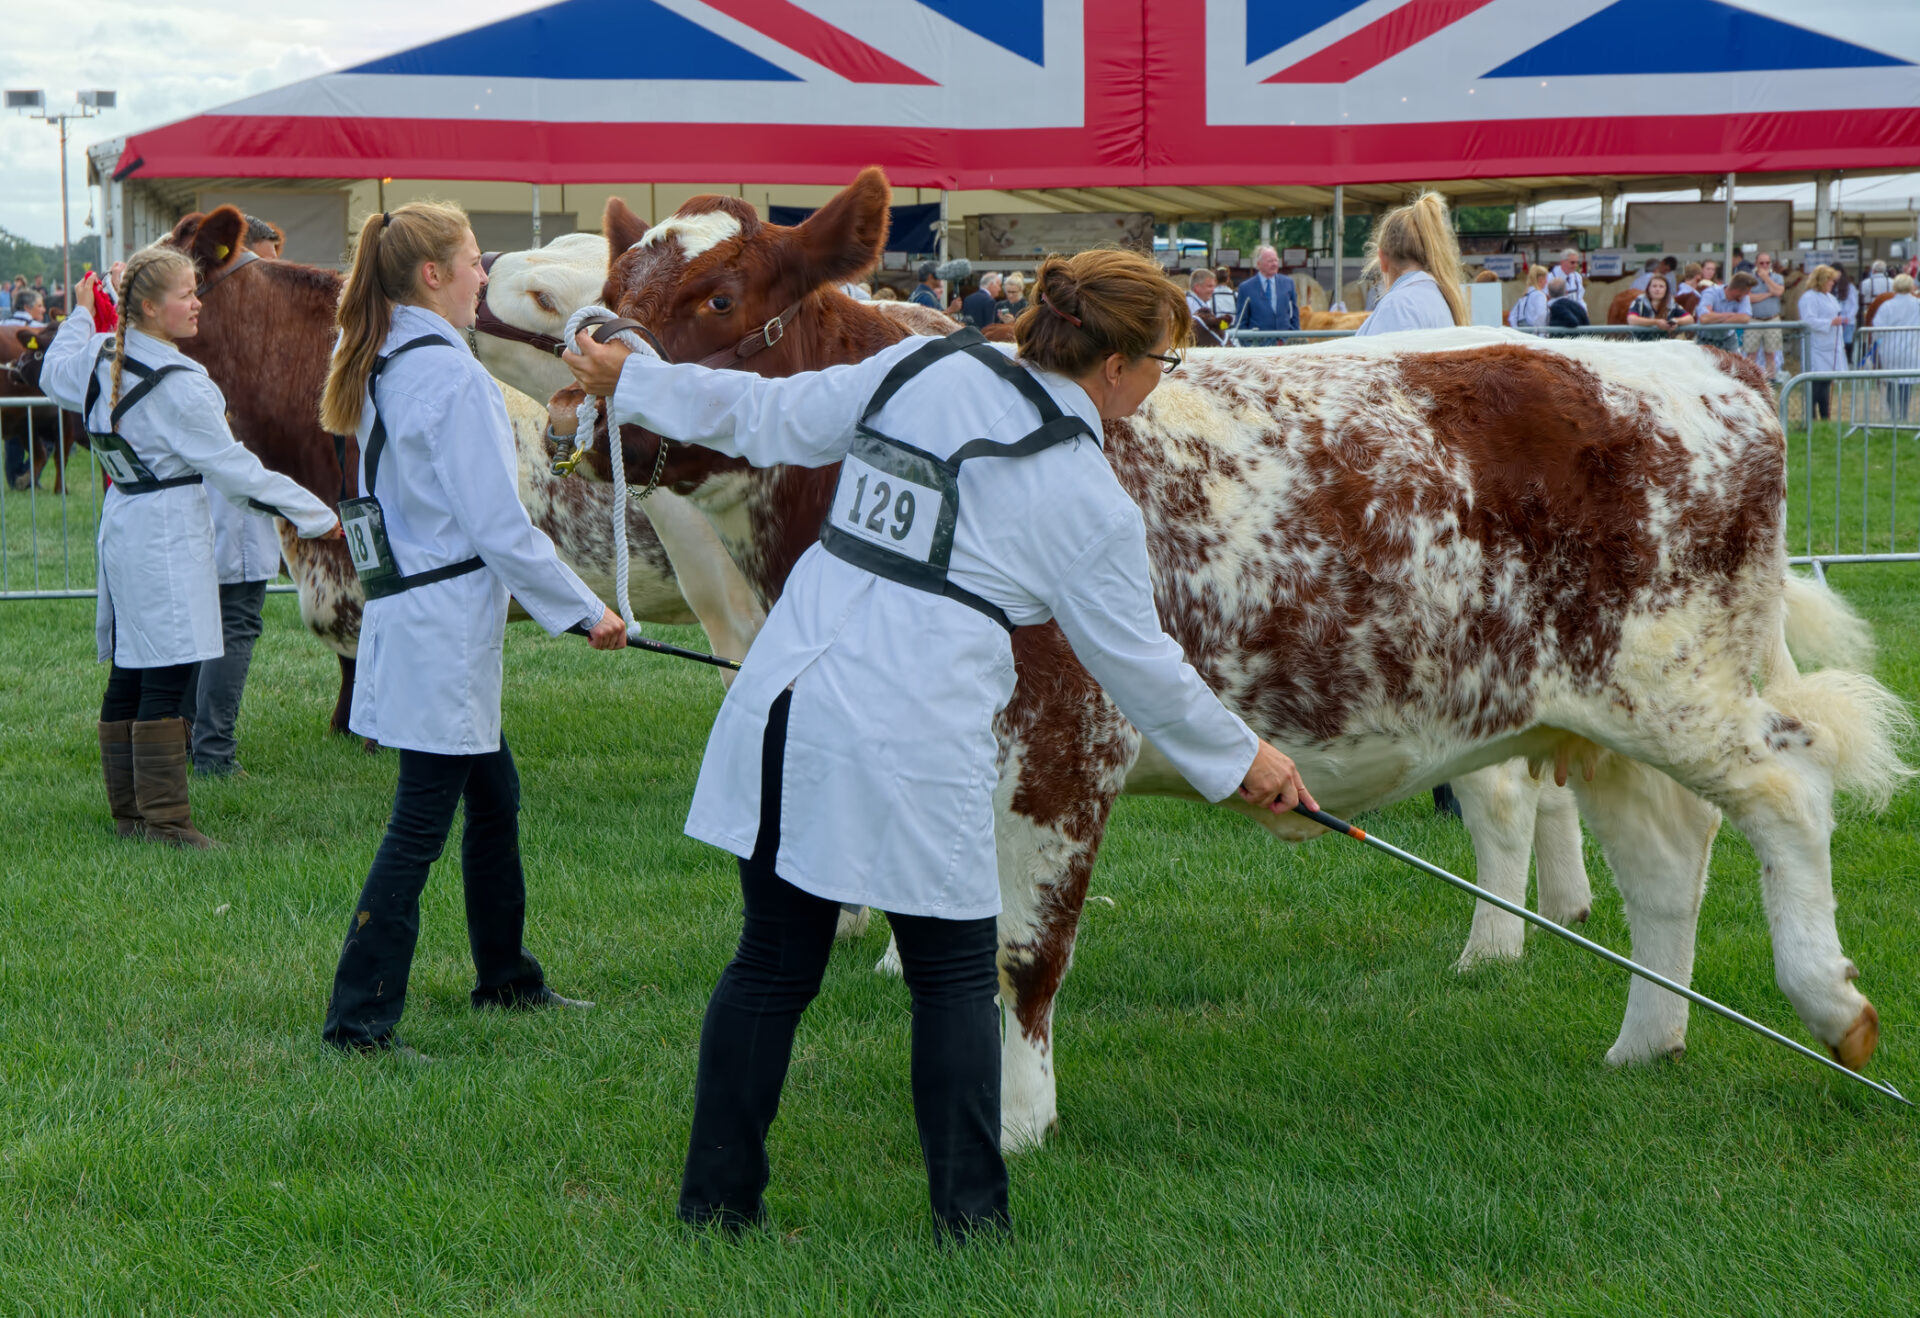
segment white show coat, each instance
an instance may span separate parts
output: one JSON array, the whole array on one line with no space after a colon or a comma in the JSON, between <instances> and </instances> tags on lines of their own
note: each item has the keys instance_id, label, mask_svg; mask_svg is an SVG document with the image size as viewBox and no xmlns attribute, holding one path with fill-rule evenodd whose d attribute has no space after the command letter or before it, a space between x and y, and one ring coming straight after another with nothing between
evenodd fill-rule
<instances>
[{"instance_id":1,"label":"white show coat","mask_svg":"<svg viewBox=\"0 0 1920 1318\"><path fill-rule=\"evenodd\" d=\"M1407 330L1455 327L1453 313L1432 276L1424 270L1411 270L1397 276L1367 319L1356 331L1356 336L1367 336Z\"/></svg>"},{"instance_id":2,"label":"white show coat","mask_svg":"<svg viewBox=\"0 0 1920 1318\"><path fill-rule=\"evenodd\" d=\"M1543 327L1548 323L1549 303L1544 289L1530 287L1516 302L1510 317L1512 327Z\"/></svg>"},{"instance_id":3,"label":"white show coat","mask_svg":"<svg viewBox=\"0 0 1920 1318\"><path fill-rule=\"evenodd\" d=\"M1896 295L1884 302L1875 316L1873 329L1888 329L1901 331L1875 337L1876 367L1883 369L1920 370L1920 298L1912 295Z\"/></svg>"},{"instance_id":4,"label":"white show coat","mask_svg":"<svg viewBox=\"0 0 1920 1318\"><path fill-rule=\"evenodd\" d=\"M219 657L224 651L209 488L240 508L250 499L279 509L305 538L323 535L337 523L333 510L288 477L264 469L256 457L234 439L225 421L226 400L204 369L166 342L128 326L126 356L152 369L180 363L187 371L171 373L124 416L117 430L159 480L201 473L205 482L128 496L116 484L104 497L99 524L96 629L98 659L127 668L161 667ZM110 429L112 352L109 334L94 334L90 308L81 307L49 347L41 376L44 392L69 411L83 408L90 376L96 368L102 385L87 429L104 433ZM123 373L123 395L141 382L138 375ZM253 513L253 519L271 525L265 514Z\"/></svg>"},{"instance_id":5,"label":"white show coat","mask_svg":"<svg viewBox=\"0 0 1920 1318\"><path fill-rule=\"evenodd\" d=\"M799 560L720 710L701 771L686 832L743 857L753 853L759 826L762 740L769 707L785 688L793 688L783 779L778 873L816 896L910 914L969 920L1000 911L992 800L998 776L994 718L1012 696L1015 678L1009 633L974 608L885 579L831 555L816 543ZM1205 686L1160 625L1154 607L1142 516L1113 474L1098 443L1082 436L1022 459L973 458L961 466L949 580L1003 609L1019 626L1057 619L1077 655L1122 710L1207 800L1235 792L1251 764L1258 740ZM611 403L612 417L762 464L828 465L846 454L859 414L892 365L929 341L911 338L863 362L779 379L629 357ZM943 457L973 438L1016 441L1039 424L1034 406L983 365L959 353L925 369L903 387L873 421L882 432ZM1102 434L1097 411L1083 389L1060 375L1032 372L1061 408Z\"/></svg>"},{"instance_id":6,"label":"white show coat","mask_svg":"<svg viewBox=\"0 0 1920 1318\"><path fill-rule=\"evenodd\" d=\"M418 347L392 362L378 380L378 412L387 434L374 485L392 552L402 574L415 574L480 556L487 567L365 603L350 717L351 730L389 747L451 755L489 753L499 748L504 632L510 594L549 635L600 621L605 606L556 555L549 537L532 525L517 493L517 447L500 387L472 355L462 335L437 313L405 304L397 306L382 355L423 335L438 335L450 345ZM362 453L358 489L366 495L365 456L376 408L365 400L357 433Z\"/></svg>"},{"instance_id":7,"label":"white show coat","mask_svg":"<svg viewBox=\"0 0 1920 1318\"><path fill-rule=\"evenodd\" d=\"M217 580L220 585L269 581L279 574L281 554L278 532L273 518L242 511L225 500L213 499L210 504L214 534L214 558Z\"/></svg>"},{"instance_id":8,"label":"white show coat","mask_svg":"<svg viewBox=\"0 0 1920 1318\"><path fill-rule=\"evenodd\" d=\"M1807 371L1841 371L1847 369L1844 351L1843 327L1830 324L1834 317L1843 314L1841 302L1829 293L1807 290L1800 295L1798 319L1807 324Z\"/></svg>"}]
</instances>

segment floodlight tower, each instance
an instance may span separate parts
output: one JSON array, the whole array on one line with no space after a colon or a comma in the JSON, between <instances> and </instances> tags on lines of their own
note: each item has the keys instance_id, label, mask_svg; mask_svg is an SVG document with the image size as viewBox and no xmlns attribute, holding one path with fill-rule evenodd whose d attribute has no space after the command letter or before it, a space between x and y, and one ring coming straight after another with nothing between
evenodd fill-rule
<instances>
[{"instance_id":1,"label":"floodlight tower","mask_svg":"<svg viewBox=\"0 0 1920 1318\"><path fill-rule=\"evenodd\" d=\"M107 110L116 108L116 91L103 89L80 90L76 94L75 108L59 113L51 113L47 110L44 90L5 90L5 108L29 113L30 117L55 125L60 136L60 164L62 219L62 284L69 314L73 309L73 283L71 277L67 167L68 124L70 120L92 118Z\"/></svg>"}]
</instances>

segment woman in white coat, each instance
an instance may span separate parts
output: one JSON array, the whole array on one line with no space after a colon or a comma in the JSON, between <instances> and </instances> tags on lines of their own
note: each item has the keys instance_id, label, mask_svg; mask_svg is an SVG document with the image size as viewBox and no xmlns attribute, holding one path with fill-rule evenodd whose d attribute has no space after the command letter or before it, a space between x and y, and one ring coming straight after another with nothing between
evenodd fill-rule
<instances>
[{"instance_id":1,"label":"woman in white coat","mask_svg":"<svg viewBox=\"0 0 1920 1318\"><path fill-rule=\"evenodd\" d=\"M360 443L359 497L341 505L348 547L366 592L350 718L351 730L400 752L394 810L347 929L323 1028L325 1042L346 1050L395 1049L418 930L419 897L463 799L467 815L460 856L477 1007L587 1006L551 992L538 962L522 946L526 896L518 833L519 780L501 728L502 652L509 594L551 635L579 628L599 650L625 646L626 626L558 558L548 537L532 525L518 497L516 445L500 387L471 354L462 332L473 324L486 279L466 215L455 206L416 202L367 219L338 308L339 336L322 399L321 426L333 434L356 434Z\"/></svg>"},{"instance_id":2,"label":"woman in white coat","mask_svg":"<svg viewBox=\"0 0 1920 1318\"><path fill-rule=\"evenodd\" d=\"M1920 372L1920 297L1915 296L1915 281L1912 276L1902 273L1891 280L1892 296L1882 303L1874 318L1873 331L1875 336L1876 368ZM1889 399L1893 414L1898 421L1906 421L1913 380L1907 379L1889 382Z\"/></svg>"},{"instance_id":3,"label":"woman in white coat","mask_svg":"<svg viewBox=\"0 0 1920 1318\"><path fill-rule=\"evenodd\" d=\"M1833 267L1821 265L1811 273L1808 286L1801 294L1797 313L1799 320L1808 325L1806 370L1810 372L1834 372L1847 370L1844 333L1852 318L1833 291L1840 272ZM1813 412L1819 420L1830 419L1831 380L1816 380L1811 383Z\"/></svg>"},{"instance_id":4,"label":"woman in white coat","mask_svg":"<svg viewBox=\"0 0 1920 1318\"><path fill-rule=\"evenodd\" d=\"M1376 265L1387 288L1376 308L1356 332L1356 337L1411 330L1450 328L1469 323L1468 309L1460 288L1462 282L1460 256L1444 197L1430 190L1407 204L1385 213L1376 223L1368 245L1368 265ZM1535 314L1535 292L1541 325L1546 316L1545 271L1537 265L1528 271L1535 288L1514 308L1513 325L1522 326L1522 307L1529 318ZM1460 816L1460 807L1448 783L1435 786L1432 793L1436 810Z\"/></svg>"},{"instance_id":5,"label":"woman in white coat","mask_svg":"<svg viewBox=\"0 0 1920 1318\"><path fill-rule=\"evenodd\" d=\"M338 533L334 512L288 477L268 471L227 429L225 399L202 366L177 351L176 341L197 334L196 273L189 257L174 249L153 245L128 261L120 282L120 322L114 334L94 333L92 314L97 277L90 273L76 291L76 310L48 350L41 385L56 403L82 413L94 453L114 480L102 503L98 535L96 639L99 659L112 665L98 724L103 774L118 833L199 848L213 845L192 823L187 790L187 725L178 713L195 664L224 653L208 484L222 498L259 516L280 514L308 538Z\"/></svg>"},{"instance_id":6,"label":"woman in white coat","mask_svg":"<svg viewBox=\"0 0 1920 1318\"><path fill-rule=\"evenodd\" d=\"M801 558L722 706L700 774L687 832L739 856L745 918L740 945L711 998L702 1034L693 1123L679 1206L684 1221L735 1228L764 1218L766 1147L800 1014L818 990L842 902L878 906L890 915L913 1005L912 1086L936 1229L942 1237L1008 1225L1007 1175L1000 1153L1000 1050L996 958L1000 896L993 827L997 767L993 720L1014 691L1011 628L1054 620L1112 699L1209 801L1239 791L1259 804L1288 809L1305 795L1292 761L1261 741L1205 687L1156 618L1141 514L1105 463L1101 422L1133 414L1189 334L1184 294L1139 253L1094 251L1042 263L1031 308L1017 321L1018 358L966 331L947 339L909 339L863 362L779 379L665 363L583 337L568 361L590 394L610 398L609 417L762 464L843 465L823 540Z\"/></svg>"},{"instance_id":7,"label":"woman in white coat","mask_svg":"<svg viewBox=\"0 0 1920 1318\"><path fill-rule=\"evenodd\" d=\"M1376 224L1368 245L1367 264L1378 266L1385 288L1377 307L1355 333L1364 336L1411 330L1451 327L1468 324L1468 311L1460 288L1462 277L1458 246L1452 230L1445 199L1438 193L1426 192L1410 203L1385 213Z\"/></svg>"}]
</instances>

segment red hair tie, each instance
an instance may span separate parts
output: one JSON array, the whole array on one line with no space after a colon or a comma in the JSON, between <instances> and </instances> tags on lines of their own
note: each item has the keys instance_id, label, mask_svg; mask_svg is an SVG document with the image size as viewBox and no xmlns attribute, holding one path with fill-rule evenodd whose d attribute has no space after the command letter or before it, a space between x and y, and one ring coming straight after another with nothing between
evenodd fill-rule
<instances>
[{"instance_id":1,"label":"red hair tie","mask_svg":"<svg viewBox=\"0 0 1920 1318\"><path fill-rule=\"evenodd\" d=\"M1076 327L1083 327L1083 323L1080 318L1060 310L1051 300L1043 290L1040 295L1042 302L1055 314L1066 320Z\"/></svg>"}]
</instances>

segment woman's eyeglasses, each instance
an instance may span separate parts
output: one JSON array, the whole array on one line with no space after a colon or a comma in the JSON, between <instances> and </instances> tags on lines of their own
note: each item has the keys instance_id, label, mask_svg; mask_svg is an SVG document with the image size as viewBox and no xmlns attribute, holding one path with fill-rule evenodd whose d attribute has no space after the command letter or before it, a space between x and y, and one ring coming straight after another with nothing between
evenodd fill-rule
<instances>
[{"instance_id":1,"label":"woman's eyeglasses","mask_svg":"<svg viewBox=\"0 0 1920 1318\"><path fill-rule=\"evenodd\" d=\"M1162 372L1170 374L1182 364L1182 356L1177 353L1167 354L1147 353L1142 356L1166 363Z\"/></svg>"}]
</instances>

